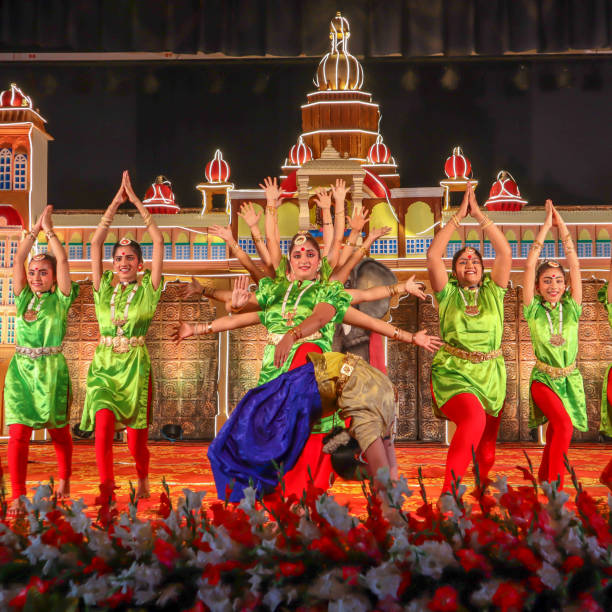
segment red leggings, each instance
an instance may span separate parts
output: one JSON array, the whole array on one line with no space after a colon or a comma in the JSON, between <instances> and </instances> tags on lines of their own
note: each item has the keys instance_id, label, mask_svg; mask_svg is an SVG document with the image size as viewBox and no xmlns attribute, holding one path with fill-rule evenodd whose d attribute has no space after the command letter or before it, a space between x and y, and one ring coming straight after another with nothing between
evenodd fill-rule
<instances>
[{"instance_id":1,"label":"red leggings","mask_svg":"<svg viewBox=\"0 0 612 612\"><path fill-rule=\"evenodd\" d=\"M601 474L600 481L604 483L612 489L612 459L606 466ZM607 401L609 406L612 405L612 368L608 374L607 387Z\"/></svg>"},{"instance_id":2,"label":"red leggings","mask_svg":"<svg viewBox=\"0 0 612 612\"><path fill-rule=\"evenodd\" d=\"M8 456L8 463L12 489L11 500L26 494L26 479L29 445L32 432L32 428L22 424L10 424L9 429ZM69 424L61 428L47 429L53 442L58 463L59 479L67 480L71 477L72 454L73 447Z\"/></svg>"},{"instance_id":3,"label":"red leggings","mask_svg":"<svg viewBox=\"0 0 612 612\"><path fill-rule=\"evenodd\" d=\"M535 380L531 385L530 390L531 396L535 404L548 420L548 425L546 433L546 442L538 475L540 482L553 482L560 478L560 483L562 488L564 479L564 455L568 454L573 430L573 424L559 396L546 385Z\"/></svg>"},{"instance_id":4,"label":"red leggings","mask_svg":"<svg viewBox=\"0 0 612 612\"><path fill-rule=\"evenodd\" d=\"M475 394L468 393L461 393L448 400L441 408L441 412L456 424L457 428L449 447L446 464L445 477L442 493L451 491L451 484L455 478L462 478L472 458L472 449L474 449L481 481L486 480L495 460L496 440L500 422L500 416L494 417L485 412L480 401Z\"/></svg>"},{"instance_id":5,"label":"red leggings","mask_svg":"<svg viewBox=\"0 0 612 612\"><path fill-rule=\"evenodd\" d=\"M113 443L115 431L115 414L108 409L97 410L95 424L95 443L96 459L101 485L114 486ZM148 476L150 454L147 446L148 434L148 428L138 429L127 427L127 441L129 450L135 461L138 478L143 479Z\"/></svg>"},{"instance_id":6,"label":"red leggings","mask_svg":"<svg viewBox=\"0 0 612 612\"><path fill-rule=\"evenodd\" d=\"M322 452L324 434L311 434L296 464L284 477L286 495L295 494L300 497L310 478L309 469L316 486L325 490L330 487L330 479L333 473L330 455ZM294 369L307 363L307 353L312 352L323 353L322 349L313 343L303 343L297 350L293 358L290 369Z\"/></svg>"}]
</instances>

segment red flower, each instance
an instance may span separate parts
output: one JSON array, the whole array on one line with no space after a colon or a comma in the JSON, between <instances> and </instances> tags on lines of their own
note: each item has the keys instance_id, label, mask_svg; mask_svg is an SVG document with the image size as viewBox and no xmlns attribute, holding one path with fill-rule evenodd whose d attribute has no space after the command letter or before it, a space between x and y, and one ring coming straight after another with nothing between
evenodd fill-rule
<instances>
[{"instance_id":1,"label":"red flower","mask_svg":"<svg viewBox=\"0 0 612 612\"><path fill-rule=\"evenodd\" d=\"M161 517L166 518L171 514L172 508L171 502L168 496L164 491L160 495L160 503L158 508L158 512Z\"/></svg>"},{"instance_id":2,"label":"red flower","mask_svg":"<svg viewBox=\"0 0 612 612\"><path fill-rule=\"evenodd\" d=\"M501 609L501 612L519 611L522 610L523 599L525 595L523 591L518 588L513 584L509 582L505 582L500 584L492 598L492 603Z\"/></svg>"},{"instance_id":3,"label":"red flower","mask_svg":"<svg viewBox=\"0 0 612 612\"><path fill-rule=\"evenodd\" d=\"M457 592L453 587L447 585L438 588L434 594L433 599L428 604L428 609L439 612L452 612L458 609Z\"/></svg>"},{"instance_id":4,"label":"red flower","mask_svg":"<svg viewBox=\"0 0 612 612\"><path fill-rule=\"evenodd\" d=\"M572 555L567 557L562 566L562 570L566 573L571 573L583 567L584 563L583 558L577 555Z\"/></svg>"},{"instance_id":5,"label":"red flower","mask_svg":"<svg viewBox=\"0 0 612 612\"><path fill-rule=\"evenodd\" d=\"M360 572L360 568L353 566L343 566L342 571L343 581L344 581L351 586L357 586L357 579Z\"/></svg>"},{"instance_id":6,"label":"red flower","mask_svg":"<svg viewBox=\"0 0 612 612\"><path fill-rule=\"evenodd\" d=\"M288 577L294 577L299 576L303 574L305 570L305 564L301 561L295 562L288 562L287 561L279 563L279 570L282 575Z\"/></svg>"},{"instance_id":7,"label":"red flower","mask_svg":"<svg viewBox=\"0 0 612 612\"><path fill-rule=\"evenodd\" d=\"M491 568L486 558L472 549L461 549L456 552L456 554L464 570L468 572L475 569L483 571L488 575L491 573Z\"/></svg>"},{"instance_id":8,"label":"red flower","mask_svg":"<svg viewBox=\"0 0 612 612\"><path fill-rule=\"evenodd\" d=\"M160 563L169 569L173 566L174 562L179 556L179 554L175 547L170 543L160 538L157 537L153 551Z\"/></svg>"},{"instance_id":9,"label":"red flower","mask_svg":"<svg viewBox=\"0 0 612 612\"><path fill-rule=\"evenodd\" d=\"M308 548L311 550L318 550L325 557L329 557L336 562L343 561L347 558L347 553L342 546L331 537L327 535L325 535L320 538L312 541Z\"/></svg>"},{"instance_id":10,"label":"red flower","mask_svg":"<svg viewBox=\"0 0 612 612\"><path fill-rule=\"evenodd\" d=\"M527 569L532 573L537 571L541 567L542 563L529 548L523 546L519 546L512 549L508 556L509 560L514 560L518 561Z\"/></svg>"},{"instance_id":11,"label":"red flower","mask_svg":"<svg viewBox=\"0 0 612 612\"><path fill-rule=\"evenodd\" d=\"M580 601L580 612L604 612L604 610L594 599L589 593L581 593L578 598Z\"/></svg>"},{"instance_id":12,"label":"red flower","mask_svg":"<svg viewBox=\"0 0 612 612\"><path fill-rule=\"evenodd\" d=\"M237 542L247 547L256 547L257 541L251 530L249 519L245 512L239 508L231 506L227 507L221 502L212 504L211 509L213 516L213 524L216 526L225 526L231 538Z\"/></svg>"},{"instance_id":13,"label":"red flower","mask_svg":"<svg viewBox=\"0 0 612 612\"><path fill-rule=\"evenodd\" d=\"M112 595L101 603L102 606L107 606L113 609L125 603L131 603L133 596L133 588L127 588L124 593L121 588Z\"/></svg>"},{"instance_id":14,"label":"red flower","mask_svg":"<svg viewBox=\"0 0 612 612\"><path fill-rule=\"evenodd\" d=\"M531 482L535 484L536 480L534 476L531 472L530 470L521 466L515 466L518 470L522 472L523 476L524 479Z\"/></svg>"},{"instance_id":15,"label":"red flower","mask_svg":"<svg viewBox=\"0 0 612 612\"><path fill-rule=\"evenodd\" d=\"M0 545L0 566L2 566L7 563L10 562L13 558L13 554L11 549L3 545Z\"/></svg>"},{"instance_id":16,"label":"red flower","mask_svg":"<svg viewBox=\"0 0 612 612\"><path fill-rule=\"evenodd\" d=\"M607 522L598 510L595 501L586 491L583 490L578 493L576 501L584 526L594 532L600 545L606 547L612 544L612 536Z\"/></svg>"},{"instance_id":17,"label":"red flower","mask_svg":"<svg viewBox=\"0 0 612 612\"><path fill-rule=\"evenodd\" d=\"M103 559L97 556L94 556L90 564L83 569L83 573L86 574L96 573L101 574L111 573L112 569Z\"/></svg>"},{"instance_id":18,"label":"red flower","mask_svg":"<svg viewBox=\"0 0 612 612\"><path fill-rule=\"evenodd\" d=\"M31 589L37 590L41 594L45 593L53 586L54 582L53 580L45 581L41 580L39 576L32 576L29 581L9 603L9 605L18 609L22 609L26 604L28 593Z\"/></svg>"},{"instance_id":19,"label":"red flower","mask_svg":"<svg viewBox=\"0 0 612 612\"><path fill-rule=\"evenodd\" d=\"M541 580L537 575L532 575L528 577L527 581L529 588L538 593L541 592L547 588Z\"/></svg>"}]
</instances>

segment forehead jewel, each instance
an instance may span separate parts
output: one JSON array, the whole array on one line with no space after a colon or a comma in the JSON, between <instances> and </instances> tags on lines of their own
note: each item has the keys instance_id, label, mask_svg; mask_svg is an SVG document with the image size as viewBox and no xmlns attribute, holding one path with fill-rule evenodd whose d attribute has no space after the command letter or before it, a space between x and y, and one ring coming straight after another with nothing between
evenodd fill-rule
<instances>
[{"instance_id":1,"label":"forehead jewel","mask_svg":"<svg viewBox=\"0 0 612 612\"><path fill-rule=\"evenodd\" d=\"M549 267L553 267L556 268L560 267L560 264L558 262L554 261L548 261L547 264Z\"/></svg>"},{"instance_id":2,"label":"forehead jewel","mask_svg":"<svg viewBox=\"0 0 612 612\"><path fill-rule=\"evenodd\" d=\"M307 240L307 237L303 234L299 234L295 239L294 244L299 246L300 245L304 244Z\"/></svg>"},{"instance_id":3,"label":"forehead jewel","mask_svg":"<svg viewBox=\"0 0 612 612\"><path fill-rule=\"evenodd\" d=\"M131 245L131 240L127 238L122 238L119 242L119 244L123 246L127 246Z\"/></svg>"},{"instance_id":4,"label":"forehead jewel","mask_svg":"<svg viewBox=\"0 0 612 612\"><path fill-rule=\"evenodd\" d=\"M475 249L474 249L471 247L466 247L464 251L464 253L468 254L470 255L475 254Z\"/></svg>"},{"instance_id":5,"label":"forehead jewel","mask_svg":"<svg viewBox=\"0 0 612 612\"><path fill-rule=\"evenodd\" d=\"M37 254L32 257L32 260L36 261L40 261L45 259L45 254L41 253L39 254Z\"/></svg>"}]
</instances>

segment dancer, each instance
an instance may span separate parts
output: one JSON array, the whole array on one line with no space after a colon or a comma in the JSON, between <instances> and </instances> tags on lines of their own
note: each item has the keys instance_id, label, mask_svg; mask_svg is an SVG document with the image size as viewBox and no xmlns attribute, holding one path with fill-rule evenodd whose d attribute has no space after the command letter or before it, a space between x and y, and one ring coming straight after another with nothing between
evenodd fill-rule
<instances>
[{"instance_id":1,"label":"dancer","mask_svg":"<svg viewBox=\"0 0 612 612\"><path fill-rule=\"evenodd\" d=\"M449 493L453 479L462 478L475 452L481 478L486 479L494 463L496 438L506 391L506 371L501 349L503 326L503 301L509 279L512 259L510 246L500 230L478 207L472 186L468 183L462 203L457 213L436 235L428 251L428 269L431 283L439 309L440 331L445 344L433 358L431 380L435 415L453 421L457 427L448 451L442 493ZM484 275L482 257L478 251L467 246L454 254L452 262L452 273L449 279L443 259L449 239L468 213L475 218L494 247L496 255L490 275Z\"/></svg>"},{"instance_id":2,"label":"dancer","mask_svg":"<svg viewBox=\"0 0 612 612\"><path fill-rule=\"evenodd\" d=\"M32 430L47 428L53 442L58 462L59 474L57 497L69 497L72 459L72 440L69 429L69 409L71 401L71 386L67 364L60 348L66 331L67 312L78 294L78 284L71 282L68 261L63 247L53 230L52 217L52 206L47 206L31 231L26 233L18 248L13 265L13 282L17 314L16 331L16 352L9 365L5 379L4 398L6 421L9 427L8 462L12 490L11 495L10 514L15 515L23 511L21 496L26 496L26 478L29 444ZM24 265L42 227L45 233L51 253L34 255L27 267L27 275Z\"/></svg>"},{"instance_id":3,"label":"dancer","mask_svg":"<svg viewBox=\"0 0 612 612\"><path fill-rule=\"evenodd\" d=\"M559 489L564 485L564 457L568 452L574 426L581 431L587 431L586 403L582 377L576 366L576 359L578 351L578 324L582 309L582 285L579 263L571 236L563 220L551 201L547 199L545 221L532 245L525 264L523 288L524 316L528 323L536 359L530 380L530 412L529 427L536 427L548 421L544 451L538 474L540 482L559 482ZM543 242L553 226L558 227L569 268L570 283L568 292L563 267L555 260L545 260L536 268Z\"/></svg>"},{"instance_id":4,"label":"dancer","mask_svg":"<svg viewBox=\"0 0 612 612\"><path fill-rule=\"evenodd\" d=\"M102 218L93 238L91 251L94 300L101 337L88 372L86 397L82 416L81 429L89 431L95 428L96 458L100 480L101 502L106 503L115 489L112 446L115 430L127 427L128 447L135 461L138 478L137 497L143 498L149 497L149 453L147 445L149 412L152 398L152 376L150 359L144 340L162 292L163 236L153 219L133 191L128 172L124 171L121 186ZM113 271L102 271L102 248L111 223L118 208L127 198L139 211L153 241L152 268L144 272L141 282L137 280L138 272L144 269L140 246L136 241L121 239L113 248ZM113 274L118 278L113 287Z\"/></svg>"},{"instance_id":5,"label":"dancer","mask_svg":"<svg viewBox=\"0 0 612 612\"><path fill-rule=\"evenodd\" d=\"M608 367L604 376L602 389L600 431L608 437L612 437L612 364ZM598 299L604 306L608 315L608 322L612 327L612 261L606 283L601 287L598 293ZM612 490L612 458L602 472L600 476L600 482Z\"/></svg>"}]
</instances>

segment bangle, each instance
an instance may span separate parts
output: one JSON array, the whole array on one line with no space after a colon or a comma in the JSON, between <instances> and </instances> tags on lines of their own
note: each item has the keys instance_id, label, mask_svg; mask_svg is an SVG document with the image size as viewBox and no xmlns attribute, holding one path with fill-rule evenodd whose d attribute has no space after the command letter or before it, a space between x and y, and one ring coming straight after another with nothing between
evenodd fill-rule
<instances>
[{"instance_id":1,"label":"bangle","mask_svg":"<svg viewBox=\"0 0 612 612\"><path fill-rule=\"evenodd\" d=\"M106 228L107 230L110 226L112 222L112 218L108 213L104 213L99 223L99 227Z\"/></svg>"},{"instance_id":2,"label":"bangle","mask_svg":"<svg viewBox=\"0 0 612 612\"><path fill-rule=\"evenodd\" d=\"M266 213L268 213L273 216L277 213L275 212L277 212L275 207L270 205L267 205L265 211L266 209Z\"/></svg>"},{"instance_id":3,"label":"bangle","mask_svg":"<svg viewBox=\"0 0 612 612\"><path fill-rule=\"evenodd\" d=\"M327 225L331 225L330 226L334 224L330 221L326 222L323 222L322 224L323 226Z\"/></svg>"},{"instance_id":4,"label":"bangle","mask_svg":"<svg viewBox=\"0 0 612 612\"><path fill-rule=\"evenodd\" d=\"M56 237L56 234L52 231L54 230L48 230L44 232L47 239L48 242L51 238Z\"/></svg>"},{"instance_id":5,"label":"bangle","mask_svg":"<svg viewBox=\"0 0 612 612\"><path fill-rule=\"evenodd\" d=\"M494 223L488 216L484 215L483 214L483 219L480 223L481 227L481 229L485 229Z\"/></svg>"},{"instance_id":6,"label":"bangle","mask_svg":"<svg viewBox=\"0 0 612 612\"><path fill-rule=\"evenodd\" d=\"M395 339L399 339L400 337L401 332L400 328L396 327L395 326L394 331L392 338Z\"/></svg>"},{"instance_id":7,"label":"bangle","mask_svg":"<svg viewBox=\"0 0 612 612\"><path fill-rule=\"evenodd\" d=\"M340 210L336 210L335 212L335 216L344 216L344 209Z\"/></svg>"},{"instance_id":8,"label":"bangle","mask_svg":"<svg viewBox=\"0 0 612 612\"><path fill-rule=\"evenodd\" d=\"M567 242L572 242L572 237L570 233L569 233L564 236L566 237L561 237L561 241L564 245Z\"/></svg>"},{"instance_id":9,"label":"bangle","mask_svg":"<svg viewBox=\"0 0 612 612\"><path fill-rule=\"evenodd\" d=\"M535 247L539 249L542 249L544 245L536 239L533 242L533 247Z\"/></svg>"},{"instance_id":10,"label":"bangle","mask_svg":"<svg viewBox=\"0 0 612 612\"><path fill-rule=\"evenodd\" d=\"M243 308L247 305L245 304L239 307L234 307L231 303L230 305L230 312L233 313L237 313L243 310Z\"/></svg>"},{"instance_id":11,"label":"bangle","mask_svg":"<svg viewBox=\"0 0 612 612\"><path fill-rule=\"evenodd\" d=\"M151 225L152 221L152 214L148 211L146 211L142 216L144 224L148 227Z\"/></svg>"},{"instance_id":12,"label":"bangle","mask_svg":"<svg viewBox=\"0 0 612 612\"><path fill-rule=\"evenodd\" d=\"M204 286L203 289L202 295L205 297L212 299L216 299L215 297L215 293L216 293L214 288L212 288Z\"/></svg>"},{"instance_id":13,"label":"bangle","mask_svg":"<svg viewBox=\"0 0 612 612\"><path fill-rule=\"evenodd\" d=\"M294 341L300 340L302 337L302 330L298 327L300 326L297 326L292 328L286 333L291 333L294 337Z\"/></svg>"},{"instance_id":14,"label":"bangle","mask_svg":"<svg viewBox=\"0 0 612 612\"><path fill-rule=\"evenodd\" d=\"M253 239L255 243L259 243L264 244L265 242L264 238L260 236L253 236Z\"/></svg>"},{"instance_id":15,"label":"bangle","mask_svg":"<svg viewBox=\"0 0 612 612\"><path fill-rule=\"evenodd\" d=\"M227 246L228 245L230 249L235 250L239 249L238 244L234 241L230 241L232 242L227 242Z\"/></svg>"},{"instance_id":16,"label":"bangle","mask_svg":"<svg viewBox=\"0 0 612 612\"><path fill-rule=\"evenodd\" d=\"M345 246L351 247L355 247L356 245L356 243L353 243L348 240L347 240L345 244L347 245Z\"/></svg>"},{"instance_id":17,"label":"bangle","mask_svg":"<svg viewBox=\"0 0 612 612\"><path fill-rule=\"evenodd\" d=\"M451 220L457 228L459 228L461 224L460 223L459 219L458 219L456 214L454 214L451 218Z\"/></svg>"},{"instance_id":18,"label":"bangle","mask_svg":"<svg viewBox=\"0 0 612 612\"><path fill-rule=\"evenodd\" d=\"M369 256L369 252L368 251L365 247L361 246L360 246L358 250L362 253L364 257L368 257Z\"/></svg>"},{"instance_id":19,"label":"bangle","mask_svg":"<svg viewBox=\"0 0 612 612\"><path fill-rule=\"evenodd\" d=\"M207 322L203 324L204 328L203 331L198 332L201 335L207 335L212 333L212 322Z\"/></svg>"},{"instance_id":20,"label":"bangle","mask_svg":"<svg viewBox=\"0 0 612 612\"><path fill-rule=\"evenodd\" d=\"M36 236L34 235L32 231L25 231L24 229L24 233L22 239L23 240L27 239L25 238L30 238L35 241L36 240Z\"/></svg>"}]
</instances>

